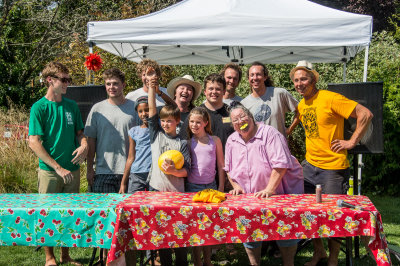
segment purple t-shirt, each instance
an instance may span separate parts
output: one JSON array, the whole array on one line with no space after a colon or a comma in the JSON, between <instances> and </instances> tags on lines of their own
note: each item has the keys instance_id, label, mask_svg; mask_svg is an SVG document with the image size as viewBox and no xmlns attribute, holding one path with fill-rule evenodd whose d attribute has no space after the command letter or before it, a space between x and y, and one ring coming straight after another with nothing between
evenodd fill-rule
<instances>
[{"instance_id":1,"label":"purple t-shirt","mask_svg":"<svg viewBox=\"0 0 400 266\"><path fill-rule=\"evenodd\" d=\"M206 144L200 143L193 137L191 140L190 150L191 156L191 169L190 174L188 178L188 182L196 184L207 184L211 183L215 180L216 170L216 145L212 137L213 136L208 135L210 141Z\"/></svg>"},{"instance_id":2,"label":"purple t-shirt","mask_svg":"<svg viewBox=\"0 0 400 266\"><path fill-rule=\"evenodd\" d=\"M286 140L282 134L274 128L260 123L255 136L246 143L242 139L238 132L234 132L227 140L225 151L225 166L224 170L228 172L232 180L236 182L244 189L245 193L254 193L262 190L267 187L271 173L274 168L286 168L287 170L276 190L276 194L302 194L304 191L304 184L302 168L296 158L291 155Z\"/></svg>"}]
</instances>

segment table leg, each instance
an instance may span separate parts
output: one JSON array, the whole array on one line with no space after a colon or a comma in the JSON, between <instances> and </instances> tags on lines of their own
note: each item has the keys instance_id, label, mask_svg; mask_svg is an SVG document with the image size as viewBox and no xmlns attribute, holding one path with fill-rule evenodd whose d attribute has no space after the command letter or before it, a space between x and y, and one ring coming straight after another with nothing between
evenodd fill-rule
<instances>
[{"instance_id":1,"label":"table leg","mask_svg":"<svg viewBox=\"0 0 400 266\"><path fill-rule=\"evenodd\" d=\"M354 238L354 248L355 258L360 258L359 250L360 246L360 243L359 238L360 237L356 236Z\"/></svg>"},{"instance_id":2,"label":"table leg","mask_svg":"<svg viewBox=\"0 0 400 266\"><path fill-rule=\"evenodd\" d=\"M352 246L352 237L347 237L345 238L346 244L346 266L351 266L353 265L353 261Z\"/></svg>"}]
</instances>

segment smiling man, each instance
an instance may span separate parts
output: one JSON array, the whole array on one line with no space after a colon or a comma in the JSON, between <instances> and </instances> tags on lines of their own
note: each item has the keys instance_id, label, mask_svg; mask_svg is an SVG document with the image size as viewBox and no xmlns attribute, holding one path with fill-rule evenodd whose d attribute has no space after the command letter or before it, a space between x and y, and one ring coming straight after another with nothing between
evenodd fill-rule
<instances>
[{"instance_id":1,"label":"smiling man","mask_svg":"<svg viewBox=\"0 0 400 266\"><path fill-rule=\"evenodd\" d=\"M304 61L299 61L296 67L291 70L290 77L294 84L296 91L303 97L298 106L299 119L301 120L306 134L306 159L302 162L304 179L304 189L306 194L315 194L315 189L317 184L322 184L322 194L345 194L348 186L349 170L349 162L347 158L347 150L354 148L361 139L365 132L369 123L373 116L371 112L365 107L337 93L325 90L318 90L316 86L319 79L319 75L310 62ZM317 265L319 261L327 257L321 237L313 239L314 249L313 259L304 265L311 266ZM328 242L329 252L328 265L337 265L338 261L338 255L340 248L340 241L329 239ZM350 140L344 140L344 120L350 117L357 119L356 128Z\"/></svg>"},{"instance_id":2,"label":"smiling man","mask_svg":"<svg viewBox=\"0 0 400 266\"><path fill-rule=\"evenodd\" d=\"M256 122L262 122L268 125L275 127L279 132L285 136L289 135L295 127L294 123L287 129L285 125L285 114L291 111L295 113L298 102L286 89L282 88L274 87L272 80L265 65L259 62L253 62L248 71L248 80L253 92L240 102L249 110L250 110L254 117Z\"/></svg>"},{"instance_id":3,"label":"smiling man","mask_svg":"<svg viewBox=\"0 0 400 266\"><path fill-rule=\"evenodd\" d=\"M87 177L88 183L92 186L93 192L102 193L118 193L123 175L129 147L129 143L128 132L130 128L139 124L139 119L135 109L135 102L125 98L123 91L125 87L125 76L123 72L116 68L112 68L105 71L103 74L108 99L98 103L93 106L88 116L85 128L85 134L88 138L89 150L87 164ZM96 158L95 164L97 170L93 170L94 158Z\"/></svg>"},{"instance_id":4,"label":"smiling man","mask_svg":"<svg viewBox=\"0 0 400 266\"><path fill-rule=\"evenodd\" d=\"M241 80L242 76L242 71L240 67L236 64L232 63L227 63L224 67L220 73L224 78L226 82L226 89L225 93L223 97L223 101L224 103L229 105L231 102L235 101L239 102L243 99L237 95L236 94L236 89L238 86Z\"/></svg>"},{"instance_id":5,"label":"smiling man","mask_svg":"<svg viewBox=\"0 0 400 266\"><path fill-rule=\"evenodd\" d=\"M41 73L47 87L46 95L32 106L30 115L29 132L29 146L39 158L38 187L38 193L78 193L80 184L80 175L79 164L85 160L88 150L86 138L83 134L83 124L77 103L62 96L67 92L67 87L71 82L68 69L63 64L56 62L50 62ZM53 247L44 247L46 257L46 261L45 265L57 265L53 251ZM62 247L60 263L65 263L80 264L70 258L67 247Z\"/></svg>"}]
</instances>

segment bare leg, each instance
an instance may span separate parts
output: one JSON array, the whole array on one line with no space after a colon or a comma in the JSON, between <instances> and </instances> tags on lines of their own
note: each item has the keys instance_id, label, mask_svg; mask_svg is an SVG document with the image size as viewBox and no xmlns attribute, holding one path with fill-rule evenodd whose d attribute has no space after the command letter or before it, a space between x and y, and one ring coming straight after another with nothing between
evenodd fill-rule
<instances>
[{"instance_id":1,"label":"bare leg","mask_svg":"<svg viewBox=\"0 0 400 266\"><path fill-rule=\"evenodd\" d=\"M60 263L69 263L74 265L78 265L78 266L82 265L82 264L72 259L69 254L69 248L67 247L61 247L61 256Z\"/></svg>"},{"instance_id":2,"label":"bare leg","mask_svg":"<svg viewBox=\"0 0 400 266\"><path fill-rule=\"evenodd\" d=\"M208 266L212 266L211 259L211 250L212 246L203 246L203 257L204 265Z\"/></svg>"},{"instance_id":3,"label":"bare leg","mask_svg":"<svg viewBox=\"0 0 400 266\"><path fill-rule=\"evenodd\" d=\"M202 266L202 262L201 255L203 247L194 247L192 248L193 252L193 260L194 266Z\"/></svg>"},{"instance_id":4,"label":"bare leg","mask_svg":"<svg viewBox=\"0 0 400 266\"><path fill-rule=\"evenodd\" d=\"M247 254L250 262L250 265L258 266L260 265L261 257L261 245L260 247L249 249L251 248L245 248Z\"/></svg>"},{"instance_id":5,"label":"bare leg","mask_svg":"<svg viewBox=\"0 0 400 266\"><path fill-rule=\"evenodd\" d=\"M313 242L314 250L312 260L304 264L306 266L316 266L321 259L323 259L327 258L327 255L321 238L315 238L311 241Z\"/></svg>"},{"instance_id":6,"label":"bare leg","mask_svg":"<svg viewBox=\"0 0 400 266\"><path fill-rule=\"evenodd\" d=\"M296 245L288 247L279 247L282 257L283 262L283 266L294 266L294 259L297 249L297 243Z\"/></svg>"},{"instance_id":7,"label":"bare leg","mask_svg":"<svg viewBox=\"0 0 400 266\"><path fill-rule=\"evenodd\" d=\"M337 266L338 262L338 256L340 251L340 247L341 243L336 241L333 239L328 239L329 256L328 261L328 266Z\"/></svg>"},{"instance_id":8,"label":"bare leg","mask_svg":"<svg viewBox=\"0 0 400 266\"><path fill-rule=\"evenodd\" d=\"M54 254L53 247L43 247L45 251L46 260L45 265L45 266L56 265L57 265L57 264Z\"/></svg>"}]
</instances>

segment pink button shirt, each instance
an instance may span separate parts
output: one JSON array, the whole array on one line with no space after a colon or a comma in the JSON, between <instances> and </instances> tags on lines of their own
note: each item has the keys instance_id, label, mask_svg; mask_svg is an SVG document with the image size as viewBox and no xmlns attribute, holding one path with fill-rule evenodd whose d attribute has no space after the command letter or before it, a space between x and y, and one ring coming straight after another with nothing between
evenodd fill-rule
<instances>
[{"instance_id":1,"label":"pink button shirt","mask_svg":"<svg viewBox=\"0 0 400 266\"><path fill-rule=\"evenodd\" d=\"M246 143L242 139L238 132L234 132L227 140L225 151L225 170L229 173L232 180L236 182L244 189L245 193L254 193L262 190L267 187L271 173L274 168L286 168L287 170L281 182L276 190L276 194L302 194L304 191L304 186L302 168L296 158L292 156L287 145L287 142L283 135L274 128L270 126L262 124L258 124L259 127L255 136Z\"/></svg>"}]
</instances>

